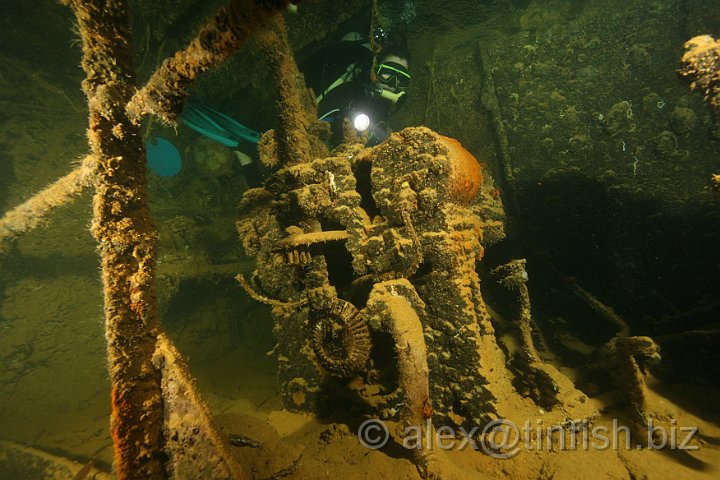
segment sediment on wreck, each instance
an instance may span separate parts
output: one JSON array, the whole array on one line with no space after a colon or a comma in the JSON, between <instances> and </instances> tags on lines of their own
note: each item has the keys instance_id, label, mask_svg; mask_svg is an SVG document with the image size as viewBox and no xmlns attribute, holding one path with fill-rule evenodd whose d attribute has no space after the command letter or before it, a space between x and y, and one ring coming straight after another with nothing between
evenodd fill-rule
<instances>
[{"instance_id":1,"label":"sediment on wreck","mask_svg":"<svg viewBox=\"0 0 720 480\"><path fill-rule=\"evenodd\" d=\"M366 148L361 144L342 144L328 157L283 167L267 180L265 187L248 191L242 199L238 227L246 252L257 259L257 268L250 281L242 281L253 297L273 306L277 344L274 350L286 408L319 413L334 408L333 398L351 391L359 407L379 417L400 422L398 441L403 443L407 426L448 425L468 427L483 425L512 411L510 406L525 401L515 392L482 295L476 263L482 260L485 248L502 239L504 214L489 175L459 143L421 127L399 131L378 147ZM423 475L431 477L445 457L414 449L415 462ZM565 401L581 404L580 393L570 387ZM563 402L551 418L559 417L569 405ZM580 416L592 410L590 406L581 412L572 408Z\"/></svg>"}]
</instances>

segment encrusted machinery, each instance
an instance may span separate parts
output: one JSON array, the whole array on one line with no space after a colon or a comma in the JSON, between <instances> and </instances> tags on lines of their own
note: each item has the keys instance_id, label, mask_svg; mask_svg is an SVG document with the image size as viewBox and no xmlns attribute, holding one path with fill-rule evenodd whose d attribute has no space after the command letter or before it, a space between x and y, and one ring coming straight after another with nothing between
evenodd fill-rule
<instances>
[{"instance_id":1,"label":"encrusted machinery","mask_svg":"<svg viewBox=\"0 0 720 480\"><path fill-rule=\"evenodd\" d=\"M257 259L257 268L250 281L241 280L254 297L273 305L279 375L287 408L320 411L340 388L348 387L359 404L370 406L378 414L389 418L401 412L400 406L417 405L411 417L434 415L455 424L482 424L495 417L493 386L487 372L504 364L482 296L475 264L483 258L484 248L504 238L502 204L488 172L456 141L419 126L396 133L378 147L366 148L360 143L343 143L331 156L281 168L260 188L248 191L242 200L238 227L246 252ZM430 373L423 398L407 398L403 391L424 380L407 378L402 367L403 348L427 351L415 366Z\"/></svg>"}]
</instances>

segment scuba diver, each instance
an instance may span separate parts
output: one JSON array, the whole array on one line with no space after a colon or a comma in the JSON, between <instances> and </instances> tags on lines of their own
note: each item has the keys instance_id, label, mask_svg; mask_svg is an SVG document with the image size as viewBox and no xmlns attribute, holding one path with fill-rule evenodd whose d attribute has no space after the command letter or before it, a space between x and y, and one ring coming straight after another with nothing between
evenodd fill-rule
<instances>
[{"instance_id":1,"label":"scuba diver","mask_svg":"<svg viewBox=\"0 0 720 480\"><path fill-rule=\"evenodd\" d=\"M358 132L367 132L367 144L371 146L381 143L388 137L388 117L398 109L404 101L410 81L409 64L409 53L402 37L391 39L379 28L374 35L374 43L381 46L379 54L374 57L371 43L356 32L345 35L337 45L310 60L321 61L320 65L303 65L307 84L316 92L319 119L332 125L331 146L337 146L343 139L344 122L348 119ZM180 118L184 125L207 137L232 149L240 163L243 174L251 187L259 186L267 174L257 160L257 145L262 135L216 109L187 102ZM151 168L158 171L153 165L162 165L153 159L154 144L148 143L148 157ZM179 167L172 172L177 173Z\"/></svg>"},{"instance_id":2,"label":"scuba diver","mask_svg":"<svg viewBox=\"0 0 720 480\"><path fill-rule=\"evenodd\" d=\"M410 55L403 36L389 36L379 28L374 35L374 43L381 46L379 54L375 57L369 40L356 32L347 34L321 57L322 66L314 66L303 65L306 82L315 92L319 119L331 123L333 134L331 144L336 145L342 141L343 124L347 119L358 132L368 132L367 144L371 146L382 142L388 137L388 118L404 103L411 76L409 70Z\"/></svg>"}]
</instances>

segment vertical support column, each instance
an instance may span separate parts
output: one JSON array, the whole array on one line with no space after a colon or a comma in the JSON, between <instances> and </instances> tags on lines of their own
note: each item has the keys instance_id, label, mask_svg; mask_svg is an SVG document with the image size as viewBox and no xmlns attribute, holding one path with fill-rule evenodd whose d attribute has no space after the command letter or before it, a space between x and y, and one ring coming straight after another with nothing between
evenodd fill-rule
<instances>
[{"instance_id":1,"label":"vertical support column","mask_svg":"<svg viewBox=\"0 0 720 480\"><path fill-rule=\"evenodd\" d=\"M166 478L163 462L163 417L160 374L151 363L156 341L158 322L155 301L156 228L150 216L147 197L145 157L139 127L131 122L124 108L132 96L134 76L128 24L127 4L125 0L90 1L86 0L64 0L74 11L83 43L82 66L88 76L83 83L89 106L89 143L96 162L95 194L93 204L92 232L97 241L101 261L108 360L112 391L111 433L114 441L115 468L119 479L142 478Z\"/></svg>"},{"instance_id":2,"label":"vertical support column","mask_svg":"<svg viewBox=\"0 0 720 480\"><path fill-rule=\"evenodd\" d=\"M314 100L309 94L302 75L299 71L289 45L286 25L282 16L278 15L268 23L268 29L259 35L259 45L271 68L280 99L278 106L279 125L275 137L277 145L277 154L279 162L288 166L300 163L309 163L313 157L323 157L328 155L327 149L315 136L309 135L313 123L317 114L317 110Z\"/></svg>"}]
</instances>

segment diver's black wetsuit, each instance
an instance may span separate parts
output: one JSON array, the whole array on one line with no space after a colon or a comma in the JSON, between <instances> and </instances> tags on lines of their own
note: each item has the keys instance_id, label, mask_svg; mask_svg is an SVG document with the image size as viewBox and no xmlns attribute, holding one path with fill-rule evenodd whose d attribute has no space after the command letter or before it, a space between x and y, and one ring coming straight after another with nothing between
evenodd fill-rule
<instances>
[{"instance_id":1,"label":"diver's black wetsuit","mask_svg":"<svg viewBox=\"0 0 720 480\"><path fill-rule=\"evenodd\" d=\"M374 86L370 79L373 58L368 43L362 40L343 40L317 57L321 61L320 65L305 64L302 69L308 86L312 88L318 100L318 117L331 124L333 133L332 144L337 145L342 140L343 122L347 117L351 122L356 114L363 113L369 116L371 123L371 137L368 143L378 143L384 139L387 128L387 119L391 111L392 104L373 93ZM374 129L376 135L372 135Z\"/></svg>"}]
</instances>

